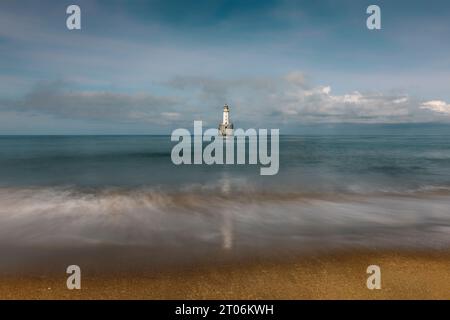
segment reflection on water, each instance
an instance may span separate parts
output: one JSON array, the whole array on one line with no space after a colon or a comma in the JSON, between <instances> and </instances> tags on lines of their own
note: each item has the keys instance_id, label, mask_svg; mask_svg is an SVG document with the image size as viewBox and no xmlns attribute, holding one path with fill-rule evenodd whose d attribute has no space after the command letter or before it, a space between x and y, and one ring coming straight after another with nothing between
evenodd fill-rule
<instances>
[{"instance_id":1,"label":"reflection on water","mask_svg":"<svg viewBox=\"0 0 450 320\"><path fill-rule=\"evenodd\" d=\"M230 212L225 211L222 213L223 219L221 227L222 238L223 238L222 244L222 248L226 250L231 250L233 245L233 226L232 213Z\"/></svg>"},{"instance_id":2,"label":"reflection on water","mask_svg":"<svg viewBox=\"0 0 450 320\"><path fill-rule=\"evenodd\" d=\"M222 248L225 250L231 250L233 245L233 214L232 210L227 210L226 208L222 212L222 217L221 232L223 241L222 242ZM224 196L229 196L231 189L231 182L229 177L225 172L222 178L219 183L221 184L221 191Z\"/></svg>"}]
</instances>

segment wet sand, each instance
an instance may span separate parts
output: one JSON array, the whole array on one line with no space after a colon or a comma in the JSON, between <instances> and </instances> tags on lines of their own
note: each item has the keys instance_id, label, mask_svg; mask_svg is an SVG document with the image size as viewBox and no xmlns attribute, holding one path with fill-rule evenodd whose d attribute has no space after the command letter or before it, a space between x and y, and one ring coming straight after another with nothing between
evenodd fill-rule
<instances>
[{"instance_id":1,"label":"wet sand","mask_svg":"<svg viewBox=\"0 0 450 320\"><path fill-rule=\"evenodd\" d=\"M69 291L66 287L66 274L26 275L3 275L0 279L0 299L7 299L450 299L450 252L444 251L360 252L302 256L282 261L276 261L265 259L248 261L244 263L235 262L218 265L206 265L194 267L173 268L157 271L153 271L93 273L86 271L82 273L82 289ZM369 290L366 286L367 277L366 268L373 263L381 267L382 290Z\"/></svg>"}]
</instances>

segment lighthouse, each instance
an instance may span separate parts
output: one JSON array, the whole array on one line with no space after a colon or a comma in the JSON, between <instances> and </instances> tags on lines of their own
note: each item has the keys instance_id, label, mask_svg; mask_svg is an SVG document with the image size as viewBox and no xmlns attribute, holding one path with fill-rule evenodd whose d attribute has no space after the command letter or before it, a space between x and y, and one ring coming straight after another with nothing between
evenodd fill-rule
<instances>
[{"instance_id":1,"label":"lighthouse","mask_svg":"<svg viewBox=\"0 0 450 320\"><path fill-rule=\"evenodd\" d=\"M219 134L223 136L229 136L233 135L233 125L230 121L229 114L229 108L227 104L225 104L223 110L223 120L221 124L219 124Z\"/></svg>"}]
</instances>

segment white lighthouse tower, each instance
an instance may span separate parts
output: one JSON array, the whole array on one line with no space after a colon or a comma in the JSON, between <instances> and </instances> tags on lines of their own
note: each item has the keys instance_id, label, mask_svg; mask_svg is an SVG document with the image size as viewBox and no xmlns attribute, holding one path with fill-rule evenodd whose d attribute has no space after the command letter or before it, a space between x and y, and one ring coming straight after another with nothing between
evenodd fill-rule
<instances>
[{"instance_id":1,"label":"white lighthouse tower","mask_svg":"<svg viewBox=\"0 0 450 320\"><path fill-rule=\"evenodd\" d=\"M233 135L233 125L230 121L229 116L229 108L227 104L224 105L223 114L223 120L221 124L219 124L219 134L223 136L229 136Z\"/></svg>"}]
</instances>

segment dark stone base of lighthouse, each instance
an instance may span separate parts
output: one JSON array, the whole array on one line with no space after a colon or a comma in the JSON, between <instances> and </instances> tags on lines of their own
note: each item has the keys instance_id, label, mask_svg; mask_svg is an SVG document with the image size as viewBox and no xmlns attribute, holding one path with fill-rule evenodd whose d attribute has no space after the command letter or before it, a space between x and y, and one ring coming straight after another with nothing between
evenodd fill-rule
<instances>
[{"instance_id":1,"label":"dark stone base of lighthouse","mask_svg":"<svg viewBox=\"0 0 450 320\"><path fill-rule=\"evenodd\" d=\"M225 136L229 136L233 135L233 124L229 124L225 125L223 124L219 124L219 129L218 127L219 133L220 135Z\"/></svg>"}]
</instances>

